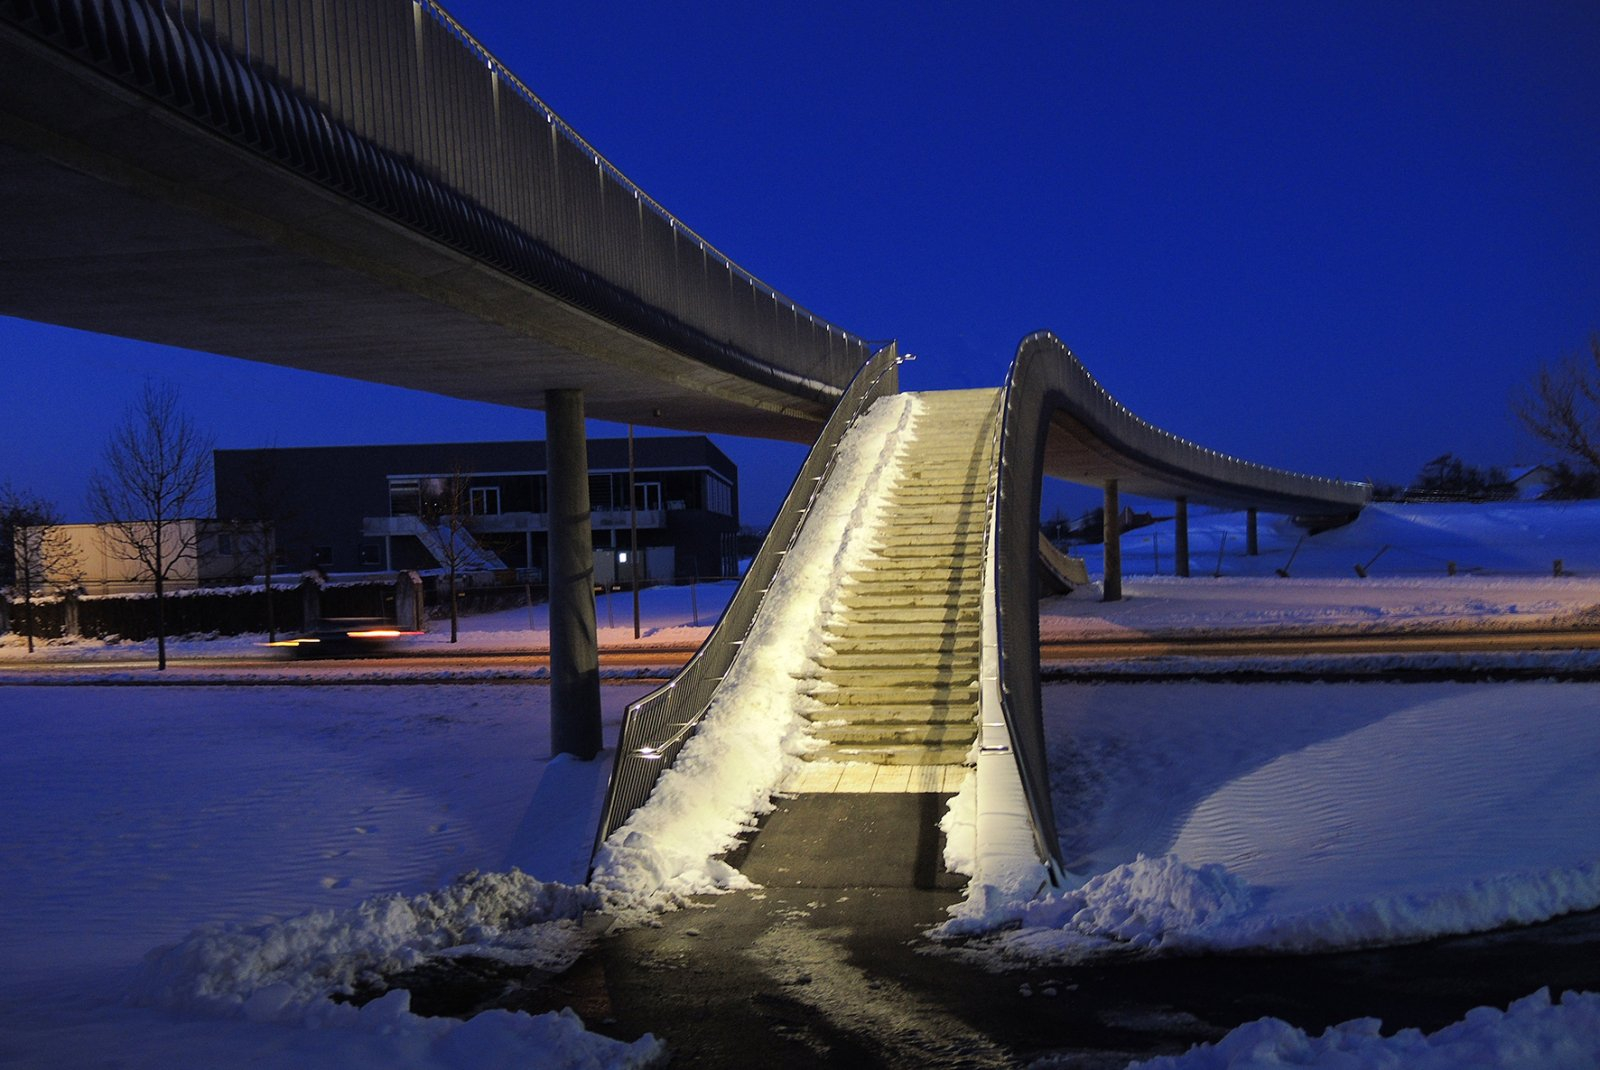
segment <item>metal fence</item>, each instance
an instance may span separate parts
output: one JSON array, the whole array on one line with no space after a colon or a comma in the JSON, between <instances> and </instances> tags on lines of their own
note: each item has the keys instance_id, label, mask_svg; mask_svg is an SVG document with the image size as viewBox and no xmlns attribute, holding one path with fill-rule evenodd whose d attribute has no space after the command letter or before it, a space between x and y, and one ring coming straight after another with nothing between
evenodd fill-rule
<instances>
[{"instance_id":1,"label":"metal fence","mask_svg":"<svg viewBox=\"0 0 1600 1070\"><path fill-rule=\"evenodd\" d=\"M462 251L654 341L736 374L829 403L871 352L869 343L810 313L747 272L651 198L554 113L516 76L433 0L0 0L0 17L234 141Z\"/></svg>"},{"instance_id":2,"label":"metal fence","mask_svg":"<svg viewBox=\"0 0 1600 1070\"><path fill-rule=\"evenodd\" d=\"M837 447L857 418L879 397L898 392L898 351L893 344L878 352L849 385L795 479L771 529L720 620L703 645L671 682L627 708L609 790L595 843L596 848L647 800L662 772L670 767L706 712L716 688L726 674L751 627L765 593L802 528L809 511L832 471Z\"/></svg>"}]
</instances>

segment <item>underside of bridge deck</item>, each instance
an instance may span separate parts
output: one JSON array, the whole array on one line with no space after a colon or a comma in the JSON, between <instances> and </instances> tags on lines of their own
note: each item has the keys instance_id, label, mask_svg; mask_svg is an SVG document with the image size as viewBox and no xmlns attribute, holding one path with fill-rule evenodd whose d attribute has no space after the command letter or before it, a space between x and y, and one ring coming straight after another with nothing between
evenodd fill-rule
<instances>
[{"instance_id":1,"label":"underside of bridge deck","mask_svg":"<svg viewBox=\"0 0 1600 1070\"><path fill-rule=\"evenodd\" d=\"M776 385L692 358L572 305L217 136L193 120L137 96L96 71L0 23L0 236L0 314L481 401L540 409L547 389L582 389L590 417L684 429L811 441L838 391L827 384Z\"/></svg>"}]
</instances>

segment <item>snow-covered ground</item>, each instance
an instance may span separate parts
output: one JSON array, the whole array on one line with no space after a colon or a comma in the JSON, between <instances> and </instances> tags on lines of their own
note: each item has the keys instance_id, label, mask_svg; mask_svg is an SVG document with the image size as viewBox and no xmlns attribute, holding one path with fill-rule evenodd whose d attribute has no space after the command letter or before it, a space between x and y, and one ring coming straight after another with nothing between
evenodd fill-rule
<instances>
[{"instance_id":1,"label":"snow-covered ground","mask_svg":"<svg viewBox=\"0 0 1600 1070\"><path fill-rule=\"evenodd\" d=\"M1262 514L1259 526L1259 556L1247 557L1245 513L1190 510L1191 571L1194 576L1276 576L1280 567L1296 578L1357 578L1356 565L1362 566L1372 578L1446 576L1453 563L1457 574L1551 576L1558 559L1565 573L1600 574L1600 502L1528 502L1492 503L1372 503L1350 524L1311 536L1289 518ZM1174 570L1175 528L1168 509L1167 519L1123 533L1123 568L1127 575L1171 574ZM1102 571L1101 546L1085 545L1071 552L1085 558L1093 575ZM1153 503L1152 510L1162 516L1162 503Z\"/></svg>"},{"instance_id":2,"label":"snow-covered ground","mask_svg":"<svg viewBox=\"0 0 1600 1070\"><path fill-rule=\"evenodd\" d=\"M494 875L453 887L457 873L519 866L547 883L580 881L607 763L548 762L547 690L526 685L198 688L0 688L0 803L8 817L0 869L0 955L10 968L0 991L0 1065L511 1066L531 1049L619 1064L638 1057L561 1020L493 1013L469 1030L407 1014L398 995L358 1012L309 997L358 972L451 942L558 964L583 938L562 915L572 891ZM1600 754L1600 687L1532 683L1485 685L1053 685L1046 688L1063 845L1076 872L1091 879L1077 899L1036 908L1031 927L1000 936L991 954L1026 959L1082 956L1119 939L1162 949L1384 941L1539 917L1595 903L1597 791L1591 773ZM1593 997L1567 996L1552 1008L1535 1001L1505 1014L1482 1011L1436 1037L1379 1038L1361 1022L1316 1039L1277 1023L1258 1023L1183 1066L1272 1065L1261 1052L1310 1053L1304 1065L1380 1066L1382 1050L1411 1066L1428 1044L1459 1057L1460 1044L1562 1043L1592 1055L1598 1042ZM622 706L644 688L617 685L604 689L608 742ZM1539 1058L1486 1065L1586 1066ZM546 917L526 932L509 922ZM1359 1048L1366 1062L1337 1062Z\"/></svg>"},{"instance_id":3,"label":"snow-covered ground","mask_svg":"<svg viewBox=\"0 0 1600 1070\"><path fill-rule=\"evenodd\" d=\"M1387 1036L1382 1033L1383 1023L1373 1018L1339 1024L1314 1037L1272 1017L1243 1025L1215 1044L1201 1044L1183 1055L1138 1062L1128 1070L1268 1070L1289 1066L1333 1070L1457 1070L1469 1067L1516 1068L1520 1070L1590 1070L1600 1064L1600 993L1566 993L1556 1001L1543 989L1502 1010L1486 1007L1473 1009L1461 1021L1426 1035L1415 1029L1394 1030ZM1038 1068L1044 1070L1051 1064L1045 1059Z\"/></svg>"},{"instance_id":4,"label":"snow-covered ground","mask_svg":"<svg viewBox=\"0 0 1600 1070\"><path fill-rule=\"evenodd\" d=\"M610 762L549 761L549 689L529 685L416 687L0 687L0 903L0 962L0 1065L96 1067L254 1066L282 1067L639 1066L657 1051L653 1040L626 1045L586 1032L574 1016L489 1013L466 1023L411 1015L402 992L357 1009L322 997L363 972L465 947L515 961L557 966L581 949L585 936L574 917L591 898L567 886L582 882ZM623 706L646 689L635 685L603 688L607 740L614 742ZM456 876L474 870L492 871L463 883Z\"/></svg>"},{"instance_id":5,"label":"snow-covered ground","mask_svg":"<svg viewBox=\"0 0 1600 1070\"><path fill-rule=\"evenodd\" d=\"M581 879L608 763L548 762L548 693L535 685L182 688L0 687L0 804L8 818L0 859L0 953L11 967L0 987L0 1064L74 1065L434 1066L511 1063L535 1049L551 1060L624 1066L653 1056L653 1041L626 1048L584 1031L571 1016L482 1015L467 1025L412 1016L398 993L358 1010L319 998L365 970L459 947L556 966L584 942L573 915L593 898L568 886ZM1583 683L1463 685L1161 684L1046 687L1051 757L1064 855L1082 885L1001 919L1020 927L988 936L980 953L1002 960L1060 961L1106 948L1295 950L1420 939L1600 907L1600 792L1591 773L1600 757L1600 687ZM1270 575L1294 546L1264 537L1263 558L1189 581L1133 576L1116 606L1079 596L1046 604L1045 637L1269 628L1428 629L1583 618L1600 602L1600 513L1593 506L1381 507L1298 556L1289 580ZM1461 1045L1566 1042L1569 1051L1596 1053L1592 996L1479 1011L1436 1036L1380 1038L1362 1022L1313 1039L1278 1023L1255 1023L1178 1065L1376 1065L1460 1059ZM753 814L802 744L789 706L765 711L783 758L753 772L740 756L751 724L716 731L686 800L729 773L733 806L720 806L695 833L701 861ZM647 592L645 643L698 643L730 588ZM522 609L466 618L462 651L542 646L543 619ZM804 569L795 617L768 626L802 654L820 601L817 576ZM32 659L71 661L140 655L141 644L53 644ZM633 643L628 598L598 615L606 644ZM645 687L606 688L609 740L622 706ZM254 641L176 643L177 651L235 653ZM1454 578L1418 565L1443 547L1460 566ZM1385 544L1368 580L1355 578L1345 557L1367 562ZM731 883L702 867L691 885ZM1555 1058L1500 1065L1589 1065ZM1556 555L1576 577L1547 575ZM836 566L840 539L816 566ZM1196 520L1196 573L1206 535ZM405 669L375 662L378 677ZM10 639L4 657L27 658ZM445 646L439 625L424 642Z\"/></svg>"},{"instance_id":6,"label":"snow-covered ground","mask_svg":"<svg viewBox=\"0 0 1600 1070\"><path fill-rule=\"evenodd\" d=\"M693 648L702 642L726 605L736 585L730 580L679 586L652 587L641 591L641 637L634 639L632 596L630 590L603 594L596 598L596 615L601 649ZM449 620L429 620L426 634L406 641L406 648L438 654L543 649L549 644L548 604L540 603L531 606L461 616L457 644L449 644ZM155 640L131 642L90 639L62 640L40 643L32 656L26 653L26 639L12 634L0 635L0 663L11 659L37 662L86 662L156 657ZM185 658L226 658L263 652L264 633L224 637L202 636L176 637L168 642L169 656Z\"/></svg>"}]
</instances>

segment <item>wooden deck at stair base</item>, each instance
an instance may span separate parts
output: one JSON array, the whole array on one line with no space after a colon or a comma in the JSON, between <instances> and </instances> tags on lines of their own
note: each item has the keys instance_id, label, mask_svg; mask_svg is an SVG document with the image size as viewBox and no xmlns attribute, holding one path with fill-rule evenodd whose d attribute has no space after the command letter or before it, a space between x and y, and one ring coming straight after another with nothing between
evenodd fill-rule
<instances>
[{"instance_id":1,"label":"wooden deck at stair base","mask_svg":"<svg viewBox=\"0 0 1600 1070\"><path fill-rule=\"evenodd\" d=\"M959 764L914 766L863 764L819 760L807 763L780 786L780 791L798 794L823 793L916 793L952 794L960 790L970 771Z\"/></svg>"}]
</instances>

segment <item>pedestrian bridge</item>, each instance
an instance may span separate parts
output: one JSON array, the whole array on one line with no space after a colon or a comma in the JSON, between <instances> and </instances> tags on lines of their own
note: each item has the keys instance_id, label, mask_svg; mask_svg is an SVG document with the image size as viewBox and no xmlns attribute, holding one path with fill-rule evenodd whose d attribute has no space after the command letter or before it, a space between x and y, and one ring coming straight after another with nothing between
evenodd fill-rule
<instances>
[{"instance_id":1,"label":"pedestrian bridge","mask_svg":"<svg viewBox=\"0 0 1600 1070\"><path fill-rule=\"evenodd\" d=\"M742 268L632 183L433 0L0 0L0 314L549 413L552 513L575 518L552 526L552 660L558 748L590 757L600 746L588 510L581 432L585 416L666 427L816 442L771 536L712 638L675 684L630 714L603 834L618 828L694 731L853 420L876 398L898 390L898 352L824 320ZM1185 442L1135 417L1104 391L1055 337L1040 333L1024 340L1003 387L992 396L961 483L945 504L907 488L897 505L949 526L950 563L907 568L884 555L882 569L946 574L962 656L930 662L936 682L982 694L969 726L938 731L1000 777L989 797L1026 812L1034 861L1054 873L1054 841L1038 719L1036 542L1040 481L1045 474L1104 486L1110 506L1122 490L1177 501L1181 522L1191 501L1295 514L1314 524L1338 523L1363 507L1367 487L1261 467ZM840 661L820 690L849 691L888 665ZM889 585L852 608L859 624L903 595ZM1107 597L1116 594L1116 532L1108 529ZM935 618L950 607L933 592L911 592Z\"/></svg>"}]
</instances>

